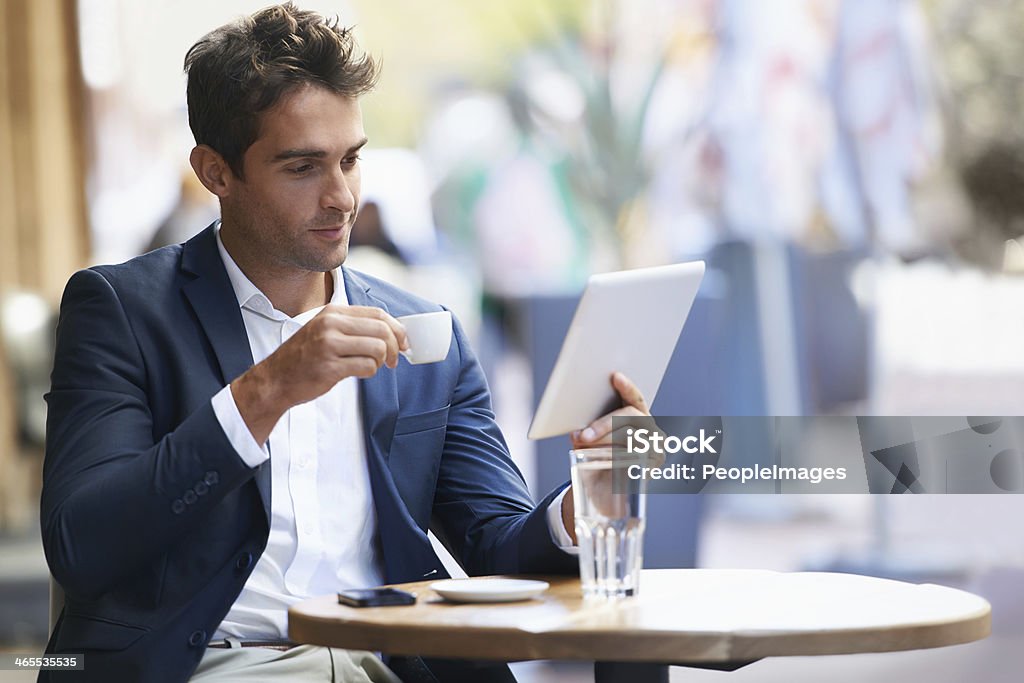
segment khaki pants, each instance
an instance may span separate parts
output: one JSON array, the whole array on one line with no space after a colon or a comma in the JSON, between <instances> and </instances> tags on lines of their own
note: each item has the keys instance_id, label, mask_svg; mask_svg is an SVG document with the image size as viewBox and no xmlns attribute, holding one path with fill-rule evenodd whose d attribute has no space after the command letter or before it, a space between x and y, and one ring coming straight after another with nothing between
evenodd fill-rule
<instances>
[{"instance_id":1,"label":"khaki pants","mask_svg":"<svg viewBox=\"0 0 1024 683\"><path fill-rule=\"evenodd\" d=\"M189 683L262 683L271 681L341 683L401 683L400 679L373 653L307 645L301 645L284 652L266 648L240 648L228 649L208 648Z\"/></svg>"}]
</instances>

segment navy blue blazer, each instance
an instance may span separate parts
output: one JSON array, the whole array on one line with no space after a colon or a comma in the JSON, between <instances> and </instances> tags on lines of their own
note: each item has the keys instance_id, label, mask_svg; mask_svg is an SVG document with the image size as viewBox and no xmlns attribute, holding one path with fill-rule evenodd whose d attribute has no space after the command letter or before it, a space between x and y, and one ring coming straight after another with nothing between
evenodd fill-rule
<instances>
[{"instance_id":1,"label":"navy blue blazer","mask_svg":"<svg viewBox=\"0 0 1024 683\"><path fill-rule=\"evenodd\" d=\"M211 408L210 398L253 364L238 303L219 255L213 225L183 245L163 248L119 265L96 267L76 273L66 287L61 307L49 404L41 512L43 542L50 571L66 592L66 605L47 646L47 653L85 653L86 671L62 674L43 672L39 680L182 682L188 679L266 546L269 530L270 466L250 469L235 452ZM444 362L415 366L404 362L359 383L371 484L387 583L447 575L426 536L431 527L469 574L577 571L576 561L553 544L544 512L559 488L535 506L495 422L486 381L461 329L456 322L451 350ZM343 268L350 304L381 307L396 316L441 309L382 281Z\"/></svg>"}]
</instances>

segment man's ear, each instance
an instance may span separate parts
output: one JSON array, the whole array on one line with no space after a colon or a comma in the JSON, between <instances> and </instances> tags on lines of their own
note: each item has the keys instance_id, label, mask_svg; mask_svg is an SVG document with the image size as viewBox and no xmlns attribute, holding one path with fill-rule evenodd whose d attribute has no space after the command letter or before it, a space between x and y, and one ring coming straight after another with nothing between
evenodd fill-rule
<instances>
[{"instance_id":1,"label":"man's ear","mask_svg":"<svg viewBox=\"0 0 1024 683\"><path fill-rule=\"evenodd\" d=\"M212 193L222 199L226 198L229 194L231 185L237 179L224 159L220 154L208 145L202 144L193 148L189 156L190 163L197 177L204 187Z\"/></svg>"}]
</instances>

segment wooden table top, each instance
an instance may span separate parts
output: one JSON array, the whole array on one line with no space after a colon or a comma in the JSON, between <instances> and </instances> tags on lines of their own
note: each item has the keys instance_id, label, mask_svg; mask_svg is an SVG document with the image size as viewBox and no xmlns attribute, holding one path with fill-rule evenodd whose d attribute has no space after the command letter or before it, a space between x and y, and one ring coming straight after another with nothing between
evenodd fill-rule
<instances>
[{"instance_id":1,"label":"wooden table top","mask_svg":"<svg viewBox=\"0 0 1024 683\"><path fill-rule=\"evenodd\" d=\"M991 607L986 600L967 592L930 584L919 585L855 575L811 572L787 573L757 570L667 569L642 571L640 595L617 603L582 601L577 577L537 577L551 582L551 589L533 600L500 604L455 604L445 601L428 588L433 580L397 586L418 595L417 605L398 607L352 608L337 604L336 595L303 601L289 609L289 636L297 642L399 654L511 661L541 659L692 663L751 661L770 656L819 655L894 651L946 646L979 640L989 635Z\"/></svg>"}]
</instances>

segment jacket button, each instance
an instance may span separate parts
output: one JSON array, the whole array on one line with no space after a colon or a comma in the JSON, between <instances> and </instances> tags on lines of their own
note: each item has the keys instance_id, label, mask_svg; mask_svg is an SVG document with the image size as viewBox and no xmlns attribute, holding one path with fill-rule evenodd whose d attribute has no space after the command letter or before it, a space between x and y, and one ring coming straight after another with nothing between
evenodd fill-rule
<instances>
[{"instance_id":1,"label":"jacket button","mask_svg":"<svg viewBox=\"0 0 1024 683\"><path fill-rule=\"evenodd\" d=\"M236 568L243 571L247 569L251 566L253 559L252 554L248 552L243 552L238 558L236 562Z\"/></svg>"},{"instance_id":2,"label":"jacket button","mask_svg":"<svg viewBox=\"0 0 1024 683\"><path fill-rule=\"evenodd\" d=\"M182 500L188 505L194 504L197 500L196 492L189 488L184 494Z\"/></svg>"},{"instance_id":3,"label":"jacket button","mask_svg":"<svg viewBox=\"0 0 1024 683\"><path fill-rule=\"evenodd\" d=\"M186 507L186 505L184 501L180 499L176 499L172 504L171 509L174 514L179 515L183 513Z\"/></svg>"},{"instance_id":4,"label":"jacket button","mask_svg":"<svg viewBox=\"0 0 1024 683\"><path fill-rule=\"evenodd\" d=\"M189 646L194 647L198 647L206 642L206 632L202 630L197 630L192 633L189 638L188 641Z\"/></svg>"},{"instance_id":5,"label":"jacket button","mask_svg":"<svg viewBox=\"0 0 1024 683\"><path fill-rule=\"evenodd\" d=\"M208 486L213 486L219 482L219 474L215 471L209 471L205 473L203 480Z\"/></svg>"},{"instance_id":6,"label":"jacket button","mask_svg":"<svg viewBox=\"0 0 1024 683\"><path fill-rule=\"evenodd\" d=\"M209 492L209 486L203 481L198 481L193 488L195 492L198 496L202 496Z\"/></svg>"}]
</instances>

